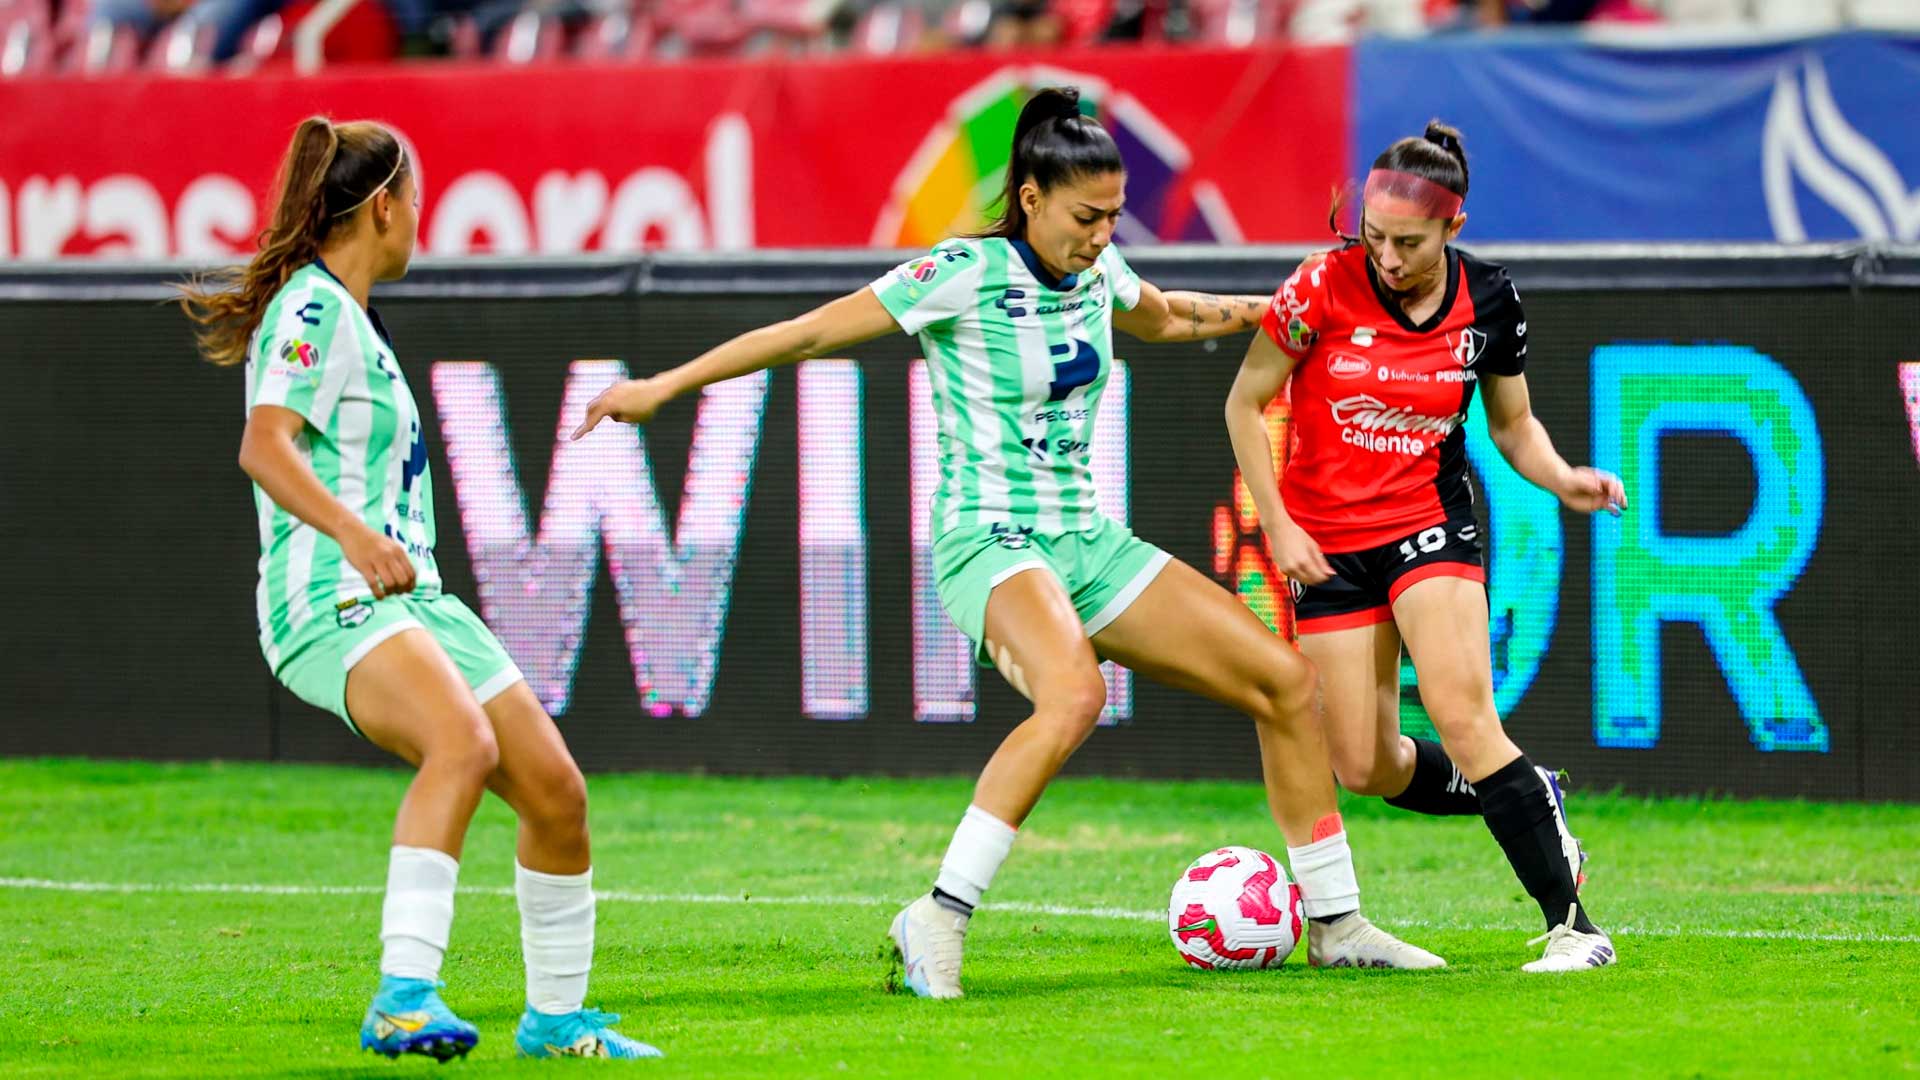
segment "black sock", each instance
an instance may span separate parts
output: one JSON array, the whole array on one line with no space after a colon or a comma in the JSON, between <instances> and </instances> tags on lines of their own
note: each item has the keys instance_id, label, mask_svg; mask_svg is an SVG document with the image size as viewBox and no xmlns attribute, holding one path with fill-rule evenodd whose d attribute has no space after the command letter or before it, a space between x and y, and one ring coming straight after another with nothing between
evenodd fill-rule
<instances>
[{"instance_id":1,"label":"black sock","mask_svg":"<svg viewBox=\"0 0 1920 1080\"><path fill-rule=\"evenodd\" d=\"M1389 805L1416 813L1434 816L1482 816L1483 808L1473 785L1468 782L1436 741L1414 738L1416 760L1412 778L1403 793L1383 800Z\"/></svg>"},{"instance_id":2,"label":"black sock","mask_svg":"<svg viewBox=\"0 0 1920 1080\"><path fill-rule=\"evenodd\" d=\"M936 886L932 890L931 894L936 904L957 914L970 917L973 913L976 907Z\"/></svg>"},{"instance_id":3,"label":"black sock","mask_svg":"<svg viewBox=\"0 0 1920 1080\"><path fill-rule=\"evenodd\" d=\"M1577 905L1577 884L1562 852L1551 794L1528 758L1524 754L1476 784L1488 828L1500 844L1521 883L1539 905L1550 929L1567 921L1570 909L1574 911L1574 929L1584 932L1595 931L1583 905Z\"/></svg>"},{"instance_id":4,"label":"black sock","mask_svg":"<svg viewBox=\"0 0 1920 1080\"><path fill-rule=\"evenodd\" d=\"M1309 921L1314 924L1329 926L1336 924L1348 917L1357 913L1357 910L1342 912L1334 915L1319 917L1310 917Z\"/></svg>"}]
</instances>

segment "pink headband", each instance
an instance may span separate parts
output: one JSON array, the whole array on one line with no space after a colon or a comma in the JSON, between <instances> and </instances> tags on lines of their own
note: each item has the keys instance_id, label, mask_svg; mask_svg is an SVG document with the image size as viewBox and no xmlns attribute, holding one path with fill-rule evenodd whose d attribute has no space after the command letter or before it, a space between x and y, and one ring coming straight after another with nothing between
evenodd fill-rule
<instances>
[{"instance_id":1,"label":"pink headband","mask_svg":"<svg viewBox=\"0 0 1920 1080\"><path fill-rule=\"evenodd\" d=\"M1450 220L1459 215L1463 202L1463 197L1428 179L1410 173L1375 168L1369 174L1364 190L1364 203L1368 208L1385 215Z\"/></svg>"}]
</instances>

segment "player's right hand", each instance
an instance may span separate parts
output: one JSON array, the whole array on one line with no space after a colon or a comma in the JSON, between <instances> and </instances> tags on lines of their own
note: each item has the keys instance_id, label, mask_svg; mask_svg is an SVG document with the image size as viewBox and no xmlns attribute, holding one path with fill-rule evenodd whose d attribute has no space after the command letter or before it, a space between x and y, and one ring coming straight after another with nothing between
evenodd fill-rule
<instances>
[{"instance_id":1,"label":"player's right hand","mask_svg":"<svg viewBox=\"0 0 1920 1080\"><path fill-rule=\"evenodd\" d=\"M415 570L404 546L392 538L364 527L341 542L343 555L373 590L376 600L390 595L409 592L416 586Z\"/></svg>"},{"instance_id":2,"label":"player's right hand","mask_svg":"<svg viewBox=\"0 0 1920 1080\"><path fill-rule=\"evenodd\" d=\"M1289 579L1311 585L1320 584L1334 577L1334 572L1318 544L1302 529L1289 520L1266 530L1269 549L1276 568Z\"/></svg>"},{"instance_id":3,"label":"player's right hand","mask_svg":"<svg viewBox=\"0 0 1920 1080\"><path fill-rule=\"evenodd\" d=\"M576 441L592 430L605 418L611 418L619 422L637 424L650 422L659 409L675 395L658 379L634 379L618 383L599 394L589 404L582 422L570 437Z\"/></svg>"}]
</instances>

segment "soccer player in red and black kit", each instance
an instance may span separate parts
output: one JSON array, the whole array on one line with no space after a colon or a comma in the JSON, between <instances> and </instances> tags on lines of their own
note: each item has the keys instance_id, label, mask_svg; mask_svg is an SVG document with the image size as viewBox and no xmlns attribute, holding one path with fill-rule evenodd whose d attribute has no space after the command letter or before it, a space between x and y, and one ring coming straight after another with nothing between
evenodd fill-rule
<instances>
[{"instance_id":1,"label":"soccer player in red and black kit","mask_svg":"<svg viewBox=\"0 0 1920 1080\"><path fill-rule=\"evenodd\" d=\"M1548 922L1546 955L1525 965L1527 971L1576 971L1614 963L1615 949L1579 903L1581 848L1569 833L1557 783L1520 751L1503 730L1493 698L1481 536L1473 514L1463 426L1475 389L1480 386L1492 439L1517 472L1576 511L1622 510L1627 500L1617 477L1566 463L1531 410L1525 375L1527 321L1506 270L1449 246L1463 226L1469 172L1457 131L1435 122L1421 138L1401 139L1376 159L1365 185L1359 238L1301 268L1280 288L1230 391L1226 417L1236 457L1257 506L1276 567L1293 582L1300 648L1318 667L1332 761L1343 786L1419 813L1481 815ZM1414 661L1421 695L1442 742L1408 739L1398 731L1399 659L1403 640ZM1276 483L1263 410L1289 380L1295 443L1282 481Z\"/></svg>"}]
</instances>

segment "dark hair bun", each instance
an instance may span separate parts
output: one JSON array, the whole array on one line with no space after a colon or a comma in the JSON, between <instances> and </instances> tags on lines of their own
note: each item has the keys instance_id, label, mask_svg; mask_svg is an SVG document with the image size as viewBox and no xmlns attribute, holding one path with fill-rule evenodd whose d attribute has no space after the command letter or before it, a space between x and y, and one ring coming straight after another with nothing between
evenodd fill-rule
<instances>
[{"instance_id":1,"label":"dark hair bun","mask_svg":"<svg viewBox=\"0 0 1920 1080\"><path fill-rule=\"evenodd\" d=\"M1461 139L1460 131L1436 119L1429 122L1423 134L1424 139L1440 147L1451 156L1464 162L1465 154Z\"/></svg>"}]
</instances>

